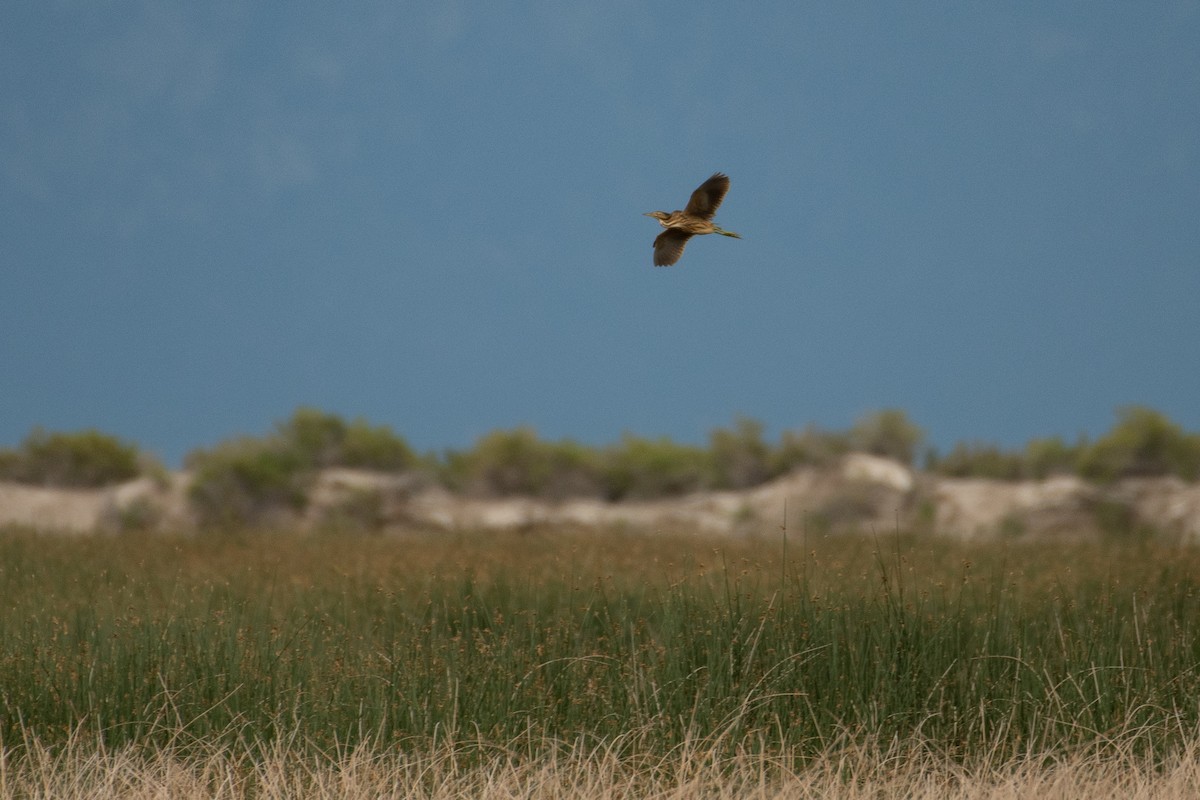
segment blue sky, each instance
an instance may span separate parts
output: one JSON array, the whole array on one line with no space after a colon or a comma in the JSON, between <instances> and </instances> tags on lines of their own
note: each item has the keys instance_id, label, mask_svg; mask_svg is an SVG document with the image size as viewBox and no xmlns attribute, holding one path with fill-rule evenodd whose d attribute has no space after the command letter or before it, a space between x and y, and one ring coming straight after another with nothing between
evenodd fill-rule
<instances>
[{"instance_id":1,"label":"blue sky","mask_svg":"<svg viewBox=\"0 0 1200 800\"><path fill-rule=\"evenodd\" d=\"M841 429L875 408L902 407L943 449L962 439L1019 445L1035 436L1106 432L1119 405L1149 404L1192 431L1200 428L1200 3L544 3L16 2L0 7L0 445L15 446L36 424L55 431L95 427L131 440L173 464L189 451L241 433L261 434L302 404L391 426L422 450L466 446L488 430L532 424L542 436L603 444L631 432L697 442L742 414L764 421L770 435L810 423ZM696 238L676 268L650 266L657 223L642 212L682 207L693 188L717 169L733 179L717 221L745 238Z\"/></svg>"}]
</instances>

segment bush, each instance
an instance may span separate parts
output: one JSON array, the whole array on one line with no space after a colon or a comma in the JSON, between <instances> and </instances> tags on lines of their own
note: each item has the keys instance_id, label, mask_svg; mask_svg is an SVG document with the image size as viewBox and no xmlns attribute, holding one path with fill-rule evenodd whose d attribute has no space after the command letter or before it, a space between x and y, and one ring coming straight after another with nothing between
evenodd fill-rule
<instances>
[{"instance_id":1,"label":"bush","mask_svg":"<svg viewBox=\"0 0 1200 800\"><path fill-rule=\"evenodd\" d=\"M922 429L910 421L902 410L894 409L887 409L865 416L859 419L849 433L849 439L852 449L893 459L907 465L911 465L917 448L925 436Z\"/></svg>"},{"instance_id":2,"label":"bush","mask_svg":"<svg viewBox=\"0 0 1200 800\"><path fill-rule=\"evenodd\" d=\"M945 456L933 456L930 460L929 469L944 476L960 478L984 478L996 480L1018 480L1025 476L1026 467L1024 458L1020 453L1003 450L995 445L975 443L971 444L959 443Z\"/></svg>"},{"instance_id":3,"label":"bush","mask_svg":"<svg viewBox=\"0 0 1200 800\"><path fill-rule=\"evenodd\" d=\"M17 450L0 452L0 477L9 480L45 486L78 488L103 486L124 482L137 477L142 473L141 460L136 446L127 444L112 436L90 429L74 433L47 433L39 428L33 430Z\"/></svg>"},{"instance_id":4,"label":"bush","mask_svg":"<svg viewBox=\"0 0 1200 800\"><path fill-rule=\"evenodd\" d=\"M342 448L346 435L346 423L340 417L311 408L302 407L296 410L289 420L276 426L283 447L292 450L296 457L307 466L320 469L337 465L340 461Z\"/></svg>"},{"instance_id":5,"label":"bush","mask_svg":"<svg viewBox=\"0 0 1200 800\"><path fill-rule=\"evenodd\" d=\"M207 527L262 524L281 509L301 512L307 504L307 493L312 477L311 466L301 455L301 451L279 438L264 440L244 438L222 444L211 451L199 451L188 456L187 463L194 471L189 491L189 499L202 525Z\"/></svg>"},{"instance_id":6,"label":"bush","mask_svg":"<svg viewBox=\"0 0 1200 800\"><path fill-rule=\"evenodd\" d=\"M779 475L801 466L825 467L851 450L848 434L828 431L810 424L800 431L786 431L782 434L779 446L772 455L772 474Z\"/></svg>"},{"instance_id":7,"label":"bush","mask_svg":"<svg viewBox=\"0 0 1200 800\"><path fill-rule=\"evenodd\" d=\"M0 449L0 480L18 481L21 470L21 458L18 451L9 449Z\"/></svg>"},{"instance_id":8,"label":"bush","mask_svg":"<svg viewBox=\"0 0 1200 800\"><path fill-rule=\"evenodd\" d=\"M481 438L472 451L447 453L444 481L450 487L472 494L487 496L527 495L558 499L570 496L596 496L601 489L599 457L595 451L572 441L542 442L532 428L521 427L510 431L495 431Z\"/></svg>"},{"instance_id":9,"label":"bush","mask_svg":"<svg viewBox=\"0 0 1200 800\"><path fill-rule=\"evenodd\" d=\"M341 451L341 462L342 466L389 472L396 472L411 469L416 466L417 459L405 440L398 436L387 426L373 427L361 420L354 420L346 429Z\"/></svg>"},{"instance_id":10,"label":"bush","mask_svg":"<svg viewBox=\"0 0 1200 800\"><path fill-rule=\"evenodd\" d=\"M278 424L274 435L261 439L246 437L222 444L210 451L199 451L188 456L187 463L194 471L188 497L203 525L261 524L280 511L302 511L307 504L308 491L318 470L340 466L386 471L398 471L414 467L416 459L406 442L386 426L374 427L361 420L346 423L341 417L310 408L299 408L288 421Z\"/></svg>"},{"instance_id":11,"label":"bush","mask_svg":"<svg viewBox=\"0 0 1200 800\"><path fill-rule=\"evenodd\" d=\"M1200 436L1185 433L1164 415L1147 407L1129 406L1118 410L1118 422L1110 432L1085 450L1080 457L1078 467L1080 475L1093 480L1110 481L1126 477L1146 477L1173 474L1190 481L1200 476Z\"/></svg>"},{"instance_id":12,"label":"bush","mask_svg":"<svg viewBox=\"0 0 1200 800\"><path fill-rule=\"evenodd\" d=\"M770 448L762 439L763 425L749 418L738 418L733 430L721 429L714 430L710 436L710 446L715 486L724 489L739 489L757 485L773 477L773 467Z\"/></svg>"},{"instance_id":13,"label":"bush","mask_svg":"<svg viewBox=\"0 0 1200 800\"><path fill-rule=\"evenodd\" d=\"M995 480L1043 480L1053 475L1074 474L1084 444L1067 445L1060 437L1030 440L1023 450L1008 450L986 443L956 444L950 452L943 456L931 449L927 455L925 467L927 471L951 477L966 478L983 478Z\"/></svg>"},{"instance_id":14,"label":"bush","mask_svg":"<svg viewBox=\"0 0 1200 800\"><path fill-rule=\"evenodd\" d=\"M532 428L523 427L510 431L494 431L478 440L474 449L462 458L458 465L463 474L463 487L471 494L503 496L521 494L536 494L548 477L548 464L541 444Z\"/></svg>"},{"instance_id":15,"label":"bush","mask_svg":"<svg viewBox=\"0 0 1200 800\"><path fill-rule=\"evenodd\" d=\"M550 463L549 477L541 489L541 495L551 499L560 499L568 497L599 497L604 491L602 456L598 451L570 440L546 444L546 457Z\"/></svg>"},{"instance_id":16,"label":"bush","mask_svg":"<svg viewBox=\"0 0 1200 800\"><path fill-rule=\"evenodd\" d=\"M385 471L402 471L414 466L416 459L406 442L386 426L373 427L360 418L348 424L340 417L310 408L299 408L289 420L276 427L287 447L293 448L301 461L312 468L318 469L339 466Z\"/></svg>"},{"instance_id":17,"label":"bush","mask_svg":"<svg viewBox=\"0 0 1200 800\"><path fill-rule=\"evenodd\" d=\"M1082 441L1074 445L1068 445L1059 436L1041 439L1034 439L1028 442L1025 449L1025 472L1027 477L1040 480L1054 475L1073 474L1086 444Z\"/></svg>"},{"instance_id":18,"label":"bush","mask_svg":"<svg viewBox=\"0 0 1200 800\"><path fill-rule=\"evenodd\" d=\"M605 455L604 480L605 495L609 500L646 499L680 495L708 488L714 483L711 453L701 448L677 444L665 437L654 440L645 439L626 434L619 445L610 448Z\"/></svg>"}]
</instances>

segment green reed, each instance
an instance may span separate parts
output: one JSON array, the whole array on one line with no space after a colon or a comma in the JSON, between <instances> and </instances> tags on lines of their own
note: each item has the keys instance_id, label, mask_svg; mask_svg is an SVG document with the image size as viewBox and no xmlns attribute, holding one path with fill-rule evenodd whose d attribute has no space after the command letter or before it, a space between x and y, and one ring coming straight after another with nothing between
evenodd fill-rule
<instances>
[{"instance_id":1,"label":"green reed","mask_svg":"<svg viewBox=\"0 0 1200 800\"><path fill-rule=\"evenodd\" d=\"M1136 736L1149 749L1183 746L1200 725L1200 552L1150 544L965 544L900 536L753 541L552 531L505 535L377 537L244 534L240 536L57 538L12 531L0 538L0 747L94 735L109 745L225 740L266 743L293 736L323 747L468 738L498 742L613 741L637 731L638 746L665 753L699 737L745 750L816 752L849 735L882 741L920 737L951 753L1044 751Z\"/></svg>"}]
</instances>

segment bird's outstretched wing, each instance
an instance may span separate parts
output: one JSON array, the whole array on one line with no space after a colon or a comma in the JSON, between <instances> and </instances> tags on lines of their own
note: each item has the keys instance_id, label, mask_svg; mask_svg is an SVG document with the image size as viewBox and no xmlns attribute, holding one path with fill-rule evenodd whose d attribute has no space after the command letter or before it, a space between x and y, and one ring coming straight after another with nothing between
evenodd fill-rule
<instances>
[{"instance_id":1,"label":"bird's outstretched wing","mask_svg":"<svg viewBox=\"0 0 1200 800\"><path fill-rule=\"evenodd\" d=\"M656 237L653 244L654 250L654 266L669 266L675 264L682 255L685 247L692 234L678 229L666 229Z\"/></svg>"},{"instance_id":2,"label":"bird's outstretched wing","mask_svg":"<svg viewBox=\"0 0 1200 800\"><path fill-rule=\"evenodd\" d=\"M692 194L685 210L687 214L708 220L712 219L730 187L730 178L724 174L719 172L713 175L697 188Z\"/></svg>"}]
</instances>

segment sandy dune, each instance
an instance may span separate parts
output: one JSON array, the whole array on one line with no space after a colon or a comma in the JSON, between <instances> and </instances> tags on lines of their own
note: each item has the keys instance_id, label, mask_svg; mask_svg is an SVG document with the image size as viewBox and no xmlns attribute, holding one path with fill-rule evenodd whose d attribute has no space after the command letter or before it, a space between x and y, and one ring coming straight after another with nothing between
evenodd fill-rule
<instances>
[{"instance_id":1,"label":"sandy dune","mask_svg":"<svg viewBox=\"0 0 1200 800\"><path fill-rule=\"evenodd\" d=\"M894 530L910 528L953 537L1095 536L1116 525L1147 527L1186 541L1200 541L1200 484L1187 484L1175 478L1129 479L1104 488L1067 475L1042 481L1006 482L977 479L951 479L917 473L896 462L863 454L851 454L829 469L803 468L770 483L744 491L706 492L663 500L611 503L590 499L570 499L554 503L530 498L481 499L460 497L409 476L331 468L317 476L304 515L280 517L279 522L296 527L355 524L386 530L438 529L449 530L521 528L540 524L600 528L616 526L649 530L690 530L727 534L770 534L786 523L790 531ZM165 530L190 530L196 526L187 503L188 473L178 472L156 481L148 477L100 490L55 489L0 482L0 524L71 533L112 532L141 526Z\"/></svg>"}]
</instances>

